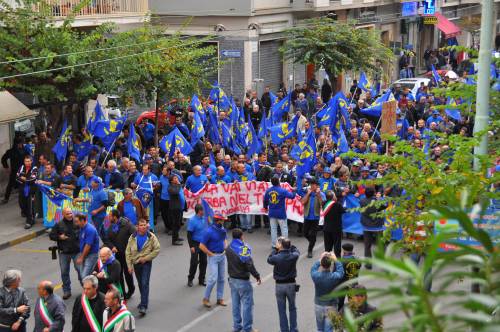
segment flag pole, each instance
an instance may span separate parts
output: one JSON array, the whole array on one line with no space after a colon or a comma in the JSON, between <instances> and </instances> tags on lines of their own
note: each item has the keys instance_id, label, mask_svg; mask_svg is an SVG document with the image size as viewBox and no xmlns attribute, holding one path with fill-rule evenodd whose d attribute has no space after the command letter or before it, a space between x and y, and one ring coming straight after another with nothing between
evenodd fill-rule
<instances>
[{"instance_id":1,"label":"flag pole","mask_svg":"<svg viewBox=\"0 0 500 332\"><path fill-rule=\"evenodd\" d=\"M379 118L379 119L374 129L374 131L371 138L369 139L373 140L373 138L381 121L382 117L382 114Z\"/></svg>"},{"instance_id":2,"label":"flag pole","mask_svg":"<svg viewBox=\"0 0 500 332\"><path fill-rule=\"evenodd\" d=\"M349 106L352 102L352 100L353 100L358 88L356 85L354 93L352 94L351 99L349 103Z\"/></svg>"},{"instance_id":3,"label":"flag pole","mask_svg":"<svg viewBox=\"0 0 500 332\"><path fill-rule=\"evenodd\" d=\"M117 136L112 143L112 145L110 147L109 152L108 150L101 166L101 167L105 167L104 166L106 162L106 158L107 159L114 146L115 143L119 136Z\"/></svg>"}]
</instances>

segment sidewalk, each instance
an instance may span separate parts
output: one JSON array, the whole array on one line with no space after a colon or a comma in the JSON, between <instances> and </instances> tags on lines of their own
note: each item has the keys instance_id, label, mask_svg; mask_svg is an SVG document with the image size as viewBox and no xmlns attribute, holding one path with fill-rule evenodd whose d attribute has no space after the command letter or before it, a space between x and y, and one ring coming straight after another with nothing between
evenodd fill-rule
<instances>
[{"instance_id":1,"label":"sidewalk","mask_svg":"<svg viewBox=\"0 0 500 332\"><path fill-rule=\"evenodd\" d=\"M31 229L27 230L24 229L25 219L21 217L20 208L19 208L17 195L13 193L8 203L4 205L0 205L0 250L2 250L15 245L32 239L45 233L47 233L42 225L42 219L37 219L35 224Z\"/></svg>"}]
</instances>

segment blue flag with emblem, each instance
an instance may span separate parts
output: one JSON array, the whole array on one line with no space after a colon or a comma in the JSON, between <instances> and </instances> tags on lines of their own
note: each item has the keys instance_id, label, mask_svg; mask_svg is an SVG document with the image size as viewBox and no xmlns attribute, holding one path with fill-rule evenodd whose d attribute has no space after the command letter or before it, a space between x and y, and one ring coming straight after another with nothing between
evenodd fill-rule
<instances>
[{"instance_id":1,"label":"blue flag with emblem","mask_svg":"<svg viewBox=\"0 0 500 332\"><path fill-rule=\"evenodd\" d=\"M140 147L138 137L136 133L135 132L135 127L132 122L130 126L128 139L127 140L127 148L129 156L129 157L139 161L141 160L140 151Z\"/></svg>"},{"instance_id":2,"label":"blue flag with emblem","mask_svg":"<svg viewBox=\"0 0 500 332\"><path fill-rule=\"evenodd\" d=\"M298 119L299 119L297 114L290 123L282 123L277 125L270 128L269 129L271 136L271 142L275 144L280 144L284 141L291 138L296 135L297 131Z\"/></svg>"},{"instance_id":3,"label":"blue flag with emblem","mask_svg":"<svg viewBox=\"0 0 500 332\"><path fill-rule=\"evenodd\" d=\"M226 125L222 123L221 125L222 139L222 146L231 150L235 153L237 154L241 154L241 150L238 146L233 138L229 129Z\"/></svg>"},{"instance_id":4,"label":"blue flag with emblem","mask_svg":"<svg viewBox=\"0 0 500 332\"><path fill-rule=\"evenodd\" d=\"M378 117L380 117L382 112L382 104L385 102L392 101L390 100L395 100L390 89L378 98L368 107L360 110L361 114L369 116Z\"/></svg>"},{"instance_id":5,"label":"blue flag with emblem","mask_svg":"<svg viewBox=\"0 0 500 332\"><path fill-rule=\"evenodd\" d=\"M126 121L126 117L122 117L116 119L106 120L102 120L97 122L94 133L95 136L100 138L103 144L107 151L110 151L116 140L120 135L124 127Z\"/></svg>"},{"instance_id":6,"label":"blue flag with emblem","mask_svg":"<svg viewBox=\"0 0 500 332\"><path fill-rule=\"evenodd\" d=\"M57 191L53 188L44 184L37 184L37 185L40 190L49 200L55 204L55 205L60 206L62 205L64 200L72 200L72 197L70 197L58 191Z\"/></svg>"},{"instance_id":7,"label":"blue flag with emblem","mask_svg":"<svg viewBox=\"0 0 500 332\"><path fill-rule=\"evenodd\" d=\"M92 135L94 135L95 126L97 125L98 121L105 120L105 117L102 111L101 104L97 101L96 105L87 123L87 128L88 132Z\"/></svg>"},{"instance_id":8,"label":"blue flag with emblem","mask_svg":"<svg viewBox=\"0 0 500 332\"><path fill-rule=\"evenodd\" d=\"M361 72L359 81L358 82L357 87L362 90L366 92L371 90L371 85L367 78L365 73L363 72Z\"/></svg>"},{"instance_id":9,"label":"blue flag with emblem","mask_svg":"<svg viewBox=\"0 0 500 332\"><path fill-rule=\"evenodd\" d=\"M240 110L237 106L233 98L231 96L230 101L231 99L231 105L230 110L227 114L230 120L231 124L231 126L233 129L233 131L235 127L238 126L240 115Z\"/></svg>"},{"instance_id":10,"label":"blue flag with emblem","mask_svg":"<svg viewBox=\"0 0 500 332\"><path fill-rule=\"evenodd\" d=\"M250 120L250 116L249 118L248 124L249 130L247 136L248 145L247 156L248 158L252 158L253 155L260 152L262 148L262 145L256 133L252 123Z\"/></svg>"},{"instance_id":11,"label":"blue flag with emblem","mask_svg":"<svg viewBox=\"0 0 500 332\"><path fill-rule=\"evenodd\" d=\"M230 103L229 99L217 82L214 82L214 84L212 90L210 91L209 98L216 103L220 111L221 108L222 109L226 110L230 107Z\"/></svg>"},{"instance_id":12,"label":"blue flag with emblem","mask_svg":"<svg viewBox=\"0 0 500 332\"><path fill-rule=\"evenodd\" d=\"M352 129L351 128L350 117L348 111L348 102L343 92L339 91L336 95L338 112L340 113L340 117L336 116L341 122L341 124L348 130Z\"/></svg>"},{"instance_id":13,"label":"blue flag with emblem","mask_svg":"<svg viewBox=\"0 0 500 332\"><path fill-rule=\"evenodd\" d=\"M199 113L198 110L195 110L192 124L191 133L191 145L194 146L205 134L205 130Z\"/></svg>"},{"instance_id":14,"label":"blue flag with emblem","mask_svg":"<svg viewBox=\"0 0 500 332\"><path fill-rule=\"evenodd\" d=\"M271 107L277 103L278 101L278 97L271 91L270 90L269 95L271 103Z\"/></svg>"},{"instance_id":15,"label":"blue flag with emblem","mask_svg":"<svg viewBox=\"0 0 500 332\"><path fill-rule=\"evenodd\" d=\"M268 120L263 113L260 124L258 132L258 138L262 139L263 138L267 136L268 128L267 129Z\"/></svg>"},{"instance_id":16,"label":"blue flag with emblem","mask_svg":"<svg viewBox=\"0 0 500 332\"><path fill-rule=\"evenodd\" d=\"M202 121L202 123L206 123L207 119L207 116L203 107L197 95L195 93L192 97L190 106L193 112L199 111L198 112Z\"/></svg>"},{"instance_id":17,"label":"blue flag with emblem","mask_svg":"<svg viewBox=\"0 0 500 332\"><path fill-rule=\"evenodd\" d=\"M345 135L343 126L342 125L339 131L339 136L340 136L337 144L339 153L341 154L345 153L349 151L349 145L348 143Z\"/></svg>"},{"instance_id":18,"label":"blue flag with emblem","mask_svg":"<svg viewBox=\"0 0 500 332\"><path fill-rule=\"evenodd\" d=\"M301 141L298 145L298 154L296 171L298 177L301 177L312 170L313 167L316 162L316 144L314 132L311 126L306 139Z\"/></svg>"},{"instance_id":19,"label":"blue flag with emblem","mask_svg":"<svg viewBox=\"0 0 500 332\"><path fill-rule=\"evenodd\" d=\"M337 122L337 96L334 96L334 97L330 99L327 105L323 109L319 111L317 115L318 119L317 127L328 126L334 126Z\"/></svg>"},{"instance_id":20,"label":"blue flag with emblem","mask_svg":"<svg viewBox=\"0 0 500 332\"><path fill-rule=\"evenodd\" d=\"M141 203L143 206L145 208L149 207L150 204L154 197L154 195L153 191L149 188L140 187L136 192L135 194L137 198L141 201Z\"/></svg>"},{"instance_id":21,"label":"blue flag with emblem","mask_svg":"<svg viewBox=\"0 0 500 332\"><path fill-rule=\"evenodd\" d=\"M220 138L218 122L217 117L215 111L211 110L208 110L208 139L209 137L211 143L214 144L221 144L221 138Z\"/></svg>"},{"instance_id":22,"label":"blue flag with emblem","mask_svg":"<svg viewBox=\"0 0 500 332\"><path fill-rule=\"evenodd\" d=\"M67 126L67 122L65 119L62 127L60 136L58 140L52 149L52 151L59 162L61 162L65 160L67 155L69 144L71 140L71 136L70 132L71 128Z\"/></svg>"},{"instance_id":23,"label":"blue flag with emblem","mask_svg":"<svg viewBox=\"0 0 500 332\"><path fill-rule=\"evenodd\" d=\"M185 155L189 155L193 150L192 146L189 143L184 137L176 126L168 135L164 136L160 142L160 148L167 154L171 157L174 153L177 148L180 152Z\"/></svg>"},{"instance_id":24,"label":"blue flag with emblem","mask_svg":"<svg viewBox=\"0 0 500 332\"><path fill-rule=\"evenodd\" d=\"M441 83L441 78L439 74L436 70L433 64L432 66L431 64L432 76L436 84L437 85L439 86L440 81Z\"/></svg>"},{"instance_id":25,"label":"blue flag with emblem","mask_svg":"<svg viewBox=\"0 0 500 332\"><path fill-rule=\"evenodd\" d=\"M202 197L201 201L203 208L204 214L204 218L207 223L208 224L212 224L214 219L214 215L215 215L214 211L208 202L203 198Z\"/></svg>"},{"instance_id":26,"label":"blue flag with emblem","mask_svg":"<svg viewBox=\"0 0 500 332\"><path fill-rule=\"evenodd\" d=\"M446 107L445 112L449 118L451 118L457 121L461 121L462 120L461 113L459 108L457 108L457 104L455 100L449 97L448 96L447 105L446 103L447 109Z\"/></svg>"},{"instance_id":27,"label":"blue flag with emblem","mask_svg":"<svg viewBox=\"0 0 500 332\"><path fill-rule=\"evenodd\" d=\"M276 122L281 122L284 115L289 112L291 104L291 96L290 92L287 96L277 103L272 106L271 107L270 112L272 115L273 120Z\"/></svg>"}]
</instances>

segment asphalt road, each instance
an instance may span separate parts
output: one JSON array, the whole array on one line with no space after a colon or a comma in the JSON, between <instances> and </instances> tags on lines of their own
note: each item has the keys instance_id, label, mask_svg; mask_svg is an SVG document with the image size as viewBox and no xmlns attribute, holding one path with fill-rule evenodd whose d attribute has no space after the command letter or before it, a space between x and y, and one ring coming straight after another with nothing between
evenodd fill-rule
<instances>
[{"instance_id":1,"label":"asphalt road","mask_svg":"<svg viewBox=\"0 0 500 332\"><path fill-rule=\"evenodd\" d=\"M206 309L201 304L204 288L195 284L193 288L187 288L187 274L189 263L189 252L187 244L180 246L172 246L170 237L160 232L161 251L158 257L154 260L151 281L149 310L147 316L136 319L137 331L183 332L194 331L214 332L219 331L231 331L232 323L229 288L226 281L224 297L229 306ZM51 259L51 253L46 249L54 243L45 235L33 240L23 243L0 252L0 270L14 268L22 270L23 274L22 286L26 289L31 300L36 299L36 286L39 281L46 279L53 281L56 285L56 292L62 296L61 283L58 261ZM272 268L266 261L270 248L270 237L263 228L251 234L246 234L245 239L252 247L256 267L262 277L262 284L254 287L254 327L263 332L279 331L278 314L274 294L274 281L272 277ZM292 231L291 240L302 251L298 266L298 282L301 286L297 299L299 331L315 331L315 321L313 300L314 296L314 288L309 275L310 268L323 250L322 233L318 233L318 238L313 259L306 258L307 241L303 238L296 237ZM70 331L71 311L75 296L80 290L75 271L71 272L73 297L67 301L66 330ZM129 309L137 316L137 306L139 298L138 288L128 303ZM362 254L362 242L348 240L355 244L355 251ZM31 331L33 324L33 319L30 319L28 326ZM210 300L215 301L215 289Z\"/></svg>"}]
</instances>

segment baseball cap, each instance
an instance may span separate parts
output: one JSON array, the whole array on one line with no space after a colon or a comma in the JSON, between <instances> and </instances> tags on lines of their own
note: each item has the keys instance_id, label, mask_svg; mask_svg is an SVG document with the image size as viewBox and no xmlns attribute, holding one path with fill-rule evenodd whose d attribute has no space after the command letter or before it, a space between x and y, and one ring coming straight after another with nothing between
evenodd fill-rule
<instances>
[{"instance_id":1,"label":"baseball cap","mask_svg":"<svg viewBox=\"0 0 500 332\"><path fill-rule=\"evenodd\" d=\"M362 164L363 163L359 160L355 160L352 164L352 166L361 166Z\"/></svg>"},{"instance_id":2,"label":"baseball cap","mask_svg":"<svg viewBox=\"0 0 500 332\"><path fill-rule=\"evenodd\" d=\"M370 171L369 167L364 166L364 167L361 168L361 172L368 171L369 172Z\"/></svg>"},{"instance_id":3,"label":"baseball cap","mask_svg":"<svg viewBox=\"0 0 500 332\"><path fill-rule=\"evenodd\" d=\"M440 114L438 110L434 110L432 114L435 115L439 115Z\"/></svg>"},{"instance_id":4,"label":"baseball cap","mask_svg":"<svg viewBox=\"0 0 500 332\"><path fill-rule=\"evenodd\" d=\"M323 171L323 173L333 174L332 173L332 172L330 168L326 167Z\"/></svg>"},{"instance_id":5,"label":"baseball cap","mask_svg":"<svg viewBox=\"0 0 500 332\"><path fill-rule=\"evenodd\" d=\"M214 217L214 219L218 220L222 220L224 221L228 220L228 218L220 214L215 214Z\"/></svg>"}]
</instances>

